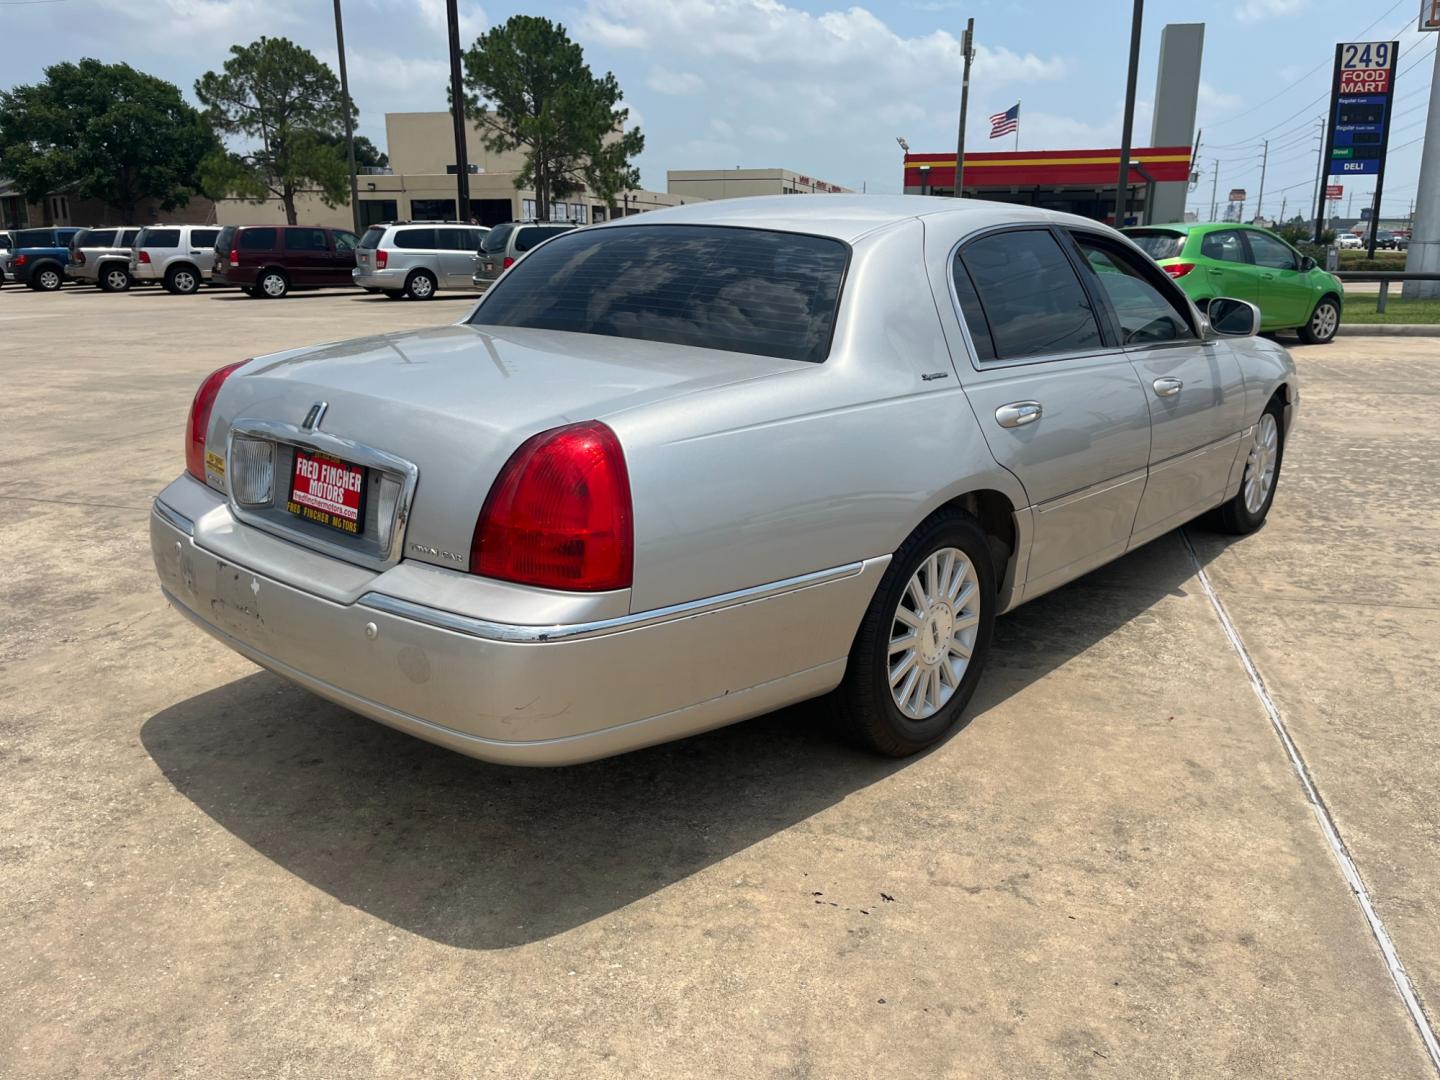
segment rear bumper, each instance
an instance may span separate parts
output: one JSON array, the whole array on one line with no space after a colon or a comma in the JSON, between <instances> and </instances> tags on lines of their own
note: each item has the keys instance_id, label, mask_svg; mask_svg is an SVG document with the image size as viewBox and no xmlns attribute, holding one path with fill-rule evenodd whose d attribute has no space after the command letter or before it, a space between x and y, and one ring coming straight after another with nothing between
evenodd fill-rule
<instances>
[{"instance_id":1,"label":"rear bumper","mask_svg":"<svg viewBox=\"0 0 1440 1080\"><path fill-rule=\"evenodd\" d=\"M301 584L265 570L268 546L281 545L273 564L293 566L294 545L235 521L221 496L184 476L158 497L150 521L152 554L164 594L181 612L233 650L320 695L377 721L477 758L509 764L559 765L592 760L711 729L825 693L841 679L853 633L888 561L888 556L669 609L581 624L531 625L492 622L480 611L443 610L418 600L406 562L375 575L346 562L315 555ZM250 566L213 550L239 546L249 553ZM433 568L462 582L468 575Z\"/></svg>"},{"instance_id":2,"label":"rear bumper","mask_svg":"<svg viewBox=\"0 0 1440 1080\"><path fill-rule=\"evenodd\" d=\"M353 283L358 287L387 290L399 290L404 288L408 270L404 269L373 269L356 267L352 272Z\"/></svg>"},{"instance_id":3,"label":"rear bumper","mask_svg":"<svg viewBox=\"0 0 1440 1080\"><path fill-rule=\"evenodd\" d=\"M211 275L211 284L228 286L251 287L255 285L257 274L257 268L251 267L231 267L227 265L217 264Z\"/></svg>"}]
</instances>

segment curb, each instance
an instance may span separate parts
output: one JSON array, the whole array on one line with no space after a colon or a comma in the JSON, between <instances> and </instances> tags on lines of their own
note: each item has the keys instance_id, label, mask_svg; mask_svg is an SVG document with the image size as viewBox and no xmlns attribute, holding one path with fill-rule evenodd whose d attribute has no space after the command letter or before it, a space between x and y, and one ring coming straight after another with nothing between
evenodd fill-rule
<instances>
[{"instance_id":1,"label":"curb","mask_svg":"<svg viewBox=\"0 0 1440 1080\"><path fill-rule=\"evenodd\" d=\"M1408 337L1440 337L1440 324L1381 324L1343 323L1337 329L1337 336L1385 336Z\"/></svg>"}]
</instances>

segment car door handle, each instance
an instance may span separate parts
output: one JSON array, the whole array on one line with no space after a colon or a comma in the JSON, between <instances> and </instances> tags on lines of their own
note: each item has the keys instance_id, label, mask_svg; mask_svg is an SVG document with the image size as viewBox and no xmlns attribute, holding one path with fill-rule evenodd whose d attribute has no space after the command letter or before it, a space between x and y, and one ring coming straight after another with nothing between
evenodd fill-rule
<instances>
[{"instance_id":1,"label":"car door handle","mask_svg":"<svg viewBox=\"0 0 1440 1080\"><path fill-rule=\"evenodd\" d=\"M1164 377L1153 380L1152 387L1157 396L1166 397L1178 395L1183 387L1183 381L1177 378L1169 377Z\"/></svg>"},{"instance_id":2,"label":"car door handle","mask_svg":"<svg viewBox=\"0 0 1440 1080\"><path fill-rule=\"evenodd\" d=\"M1006 428L1016 428L1036 422L1041 418L1043 411L1042 405L1035 401L1019 401L1000 406L995 411L995 417L998 424Z\"/></svg>"}]
</instances>

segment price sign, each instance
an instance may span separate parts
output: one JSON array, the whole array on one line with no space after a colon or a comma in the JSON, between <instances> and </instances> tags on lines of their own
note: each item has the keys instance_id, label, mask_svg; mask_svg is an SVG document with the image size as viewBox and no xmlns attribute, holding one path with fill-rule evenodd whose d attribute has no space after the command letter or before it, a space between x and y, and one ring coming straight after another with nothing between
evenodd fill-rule
<instances>
[{"instance_id":1,"label":"price sign","mask_svg":"<svg viewBox=\"0 0 1440 1080\"><path fill-rule=\"evenodd\" d=\"M1343 185L1326 185L1325 190L1325 198L1328 200L1337 200L1343 197Z\"/></svg>"},{"instance_id":2,"label":"price sign","mask_svg":"<svg viewBox=\"0 0 1440 1080\"><path fill-rule=\"evenodd\" d=\"M1328 175L1377 175L1382 173L1388 137L1389 119L1399 42L1376 42L1344 43L1337 45L1329 125L1327 132Z\"/></svg>"}]
</instances>

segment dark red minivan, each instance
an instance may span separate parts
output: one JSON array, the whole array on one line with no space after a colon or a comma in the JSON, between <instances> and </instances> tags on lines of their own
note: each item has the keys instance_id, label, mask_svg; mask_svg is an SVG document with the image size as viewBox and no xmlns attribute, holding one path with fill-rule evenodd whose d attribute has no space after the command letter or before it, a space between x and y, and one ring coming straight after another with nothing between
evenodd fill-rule
<instances>
[{"instance_id":1,"label":"dark red minivan","mask_svg":"<svg viewBox=\"0 0 1440 1080\"><path fill-rule=\"evenodd\" d=\"M356 235L350 231L320 226L254 225L223 227L215 243L216 256L212 284L239 286L244 293L257 298L280 298L297 289L353 285L352 272L355 266Z\"/></svg>"}]
</instances>

